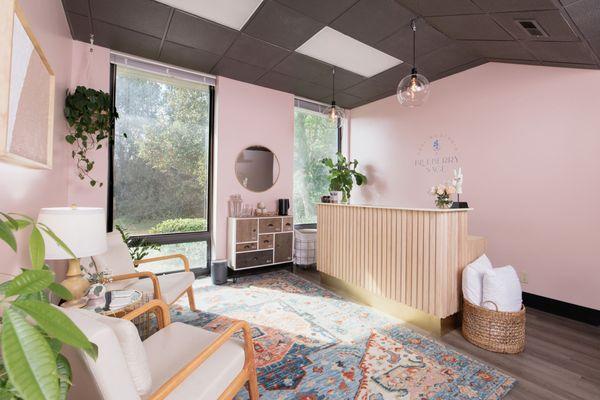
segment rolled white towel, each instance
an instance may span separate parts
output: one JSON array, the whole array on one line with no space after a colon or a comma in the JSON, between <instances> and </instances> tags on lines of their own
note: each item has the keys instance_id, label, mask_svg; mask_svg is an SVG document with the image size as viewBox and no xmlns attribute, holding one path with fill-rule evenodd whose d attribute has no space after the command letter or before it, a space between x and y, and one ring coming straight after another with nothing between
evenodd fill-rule
<instances>
[{"instance_id":1,"label":"rolled white towel","mask_svg":"<svg viewBox=\"0 0 600 400\"><path fill-rule=\"evenodd\" d=\"M482 306L492 310L496 310L496 305L498 311L511 312L516 312L520 310L522 305L522 290L518 276L515 270L512 266L504 266L506 267L494 268L484 273L483 280Z\"/></svg>"},{"instance_id":2,"label":"rolled white towel","mask_svg":"<svg viewBox=\"0 0 600 400\"><path fill-rule=\"evenodd\" d=\"M483 290L483 277L484 273L493 269L493 267L488 257L484 254L470 264L463 270L462 279L462 289L464 298L474 305L481 305Z\"/></svg>"}]
</instances>

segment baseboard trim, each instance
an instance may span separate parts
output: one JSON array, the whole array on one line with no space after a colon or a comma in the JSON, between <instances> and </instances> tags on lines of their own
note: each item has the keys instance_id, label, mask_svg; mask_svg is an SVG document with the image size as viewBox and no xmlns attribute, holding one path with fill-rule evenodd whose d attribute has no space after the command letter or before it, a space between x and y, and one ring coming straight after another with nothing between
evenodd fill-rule
<instances>
[{"instance_id":1,"label":"baseboard trim","mask_svg":"<svg viewBox=\"0 0 600 400\"><path fill-rule=\"evenodd\" d=\"M523 303L528 307L534 308L539 310L596 326L600 326L600 310L593 309L569 303L541 296L529 293L523 292Z\"/></svg>"}]
</instances>

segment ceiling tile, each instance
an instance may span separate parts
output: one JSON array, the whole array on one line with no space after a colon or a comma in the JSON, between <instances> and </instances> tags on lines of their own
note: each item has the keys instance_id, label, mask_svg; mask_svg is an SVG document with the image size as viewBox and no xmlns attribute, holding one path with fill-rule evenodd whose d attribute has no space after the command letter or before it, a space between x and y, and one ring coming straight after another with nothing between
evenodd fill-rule
<instances>
[{"instance_id":1,"label":"ceiling tile","mask_svg":"<svg viewBox=\"0 0 600 400\"><path fill-rule=\"evenodd\" d=\"M433 79L436 75L453 68L475 61L480 58L482 58L466 45L459 43L455 43L435 51L417 59L417 65L419 72L426 76L429 79Z\"/></svg>"},{"instance_id":2,"label":"ceiling tile","mask_svg":"<svg viewBox=\"0 0 600 400\"><path fill-rule=\"evenodd\" d=\"M392 35L378 43L375 47L408 63L412 63L413 53L413 32L411 27L407 25ZM417 26L416 39L417 53L423 55L449 44L452 40L439 31L423 21L418 21Z\"/></svg>"},{"instance_id":3,"label":"ceiling tile","mask_svg":"<svg viewBox=\"0 0 600 400\"><path fill-rule=\"evenodd\" d=\"M277 0L278 2L296 10L316 20L326 24L331 22L359 0L300 0Z\"/></svg>"},{"instance_id":4,"label":"ceiling tile","mask_svg":"<svg viewBox=\"0 0 600 400\"><path fill-rule=\"evenodd\" d=\"M310 99L317 100L331 94L332 89L315 84L307 82L302 82L294 87L292 93L298 96L303 97Z\"/></svg>"},{"instance_id":5,"label":"ceiling tile","mask_svg":"<svg viewBox=\"0 0 600 400\"><path fill-rule=\"evenodd\" d=\"M405 63L400 65L383 72L371 78L370 80L375 83L382 87L395 90L400 80L405 76L410 73L413 64Z\"/></svg>"},{"instance_id":6,"label":"ceiling tile","mask_svg":"<svg viewBox=\"0 0 600 400\"><path fill-rule=\"evenodd\" d=\"M67 19L72 33L73 39L85 42L89 42L91 30L91 23L89 17L76 14L70 12L66 12Z\"/></svg>"},{"instance_id":7,"label":"ceiling tile","mask_svg":"<svg viewBox=\"0 0 600 400\"><path fill-rule=\"evenodd\" d=\"M201 50L191 48L174 43L166 41L163 46L160 55L160 60L170 64L176 65L187 68L203 72L209 72L222 56Z\"/></svg>"},{"instance_id":8,"label":"ceiling tile","mask_svg":"<svg viewBox=\"0 0 600 400\"><path fill-rule=\"evenodd\" d=\"M483 11L469 0L454 0L450 1L446 0L397 0L401 3L405 5L413 11L423 16L459 15L460 14L473 14L482 13Z\"/></svg>"},{"instance_id":9,"label":"ceiling tile","mask_svg":"<svg viewBox=\"0 0 600 400\"><path fill-rule=\"evenodd\" d=\"M91 0L92 18L106 22L160 38L163 36L170 16L171 8L162 4L149 0Z\"/></svg>"},{"instance_id":10,"label":"ceiling tile","mask_svg":"<svg viewBox=\"0 0 600 400\"><path fill-rule=\"evenodd\" d=\"M435 81L454 74L485 64L487 61L484 59L477 59L454 67L432 76L430 81Z\"/></svg>"},{"instance_id":11,"label":"ceiling tile","mask_svg":"<svg viewBox=\"0 0 600 400\"><path fill-rule=\"evenodd\" d=\"M336 90L342 90L349 87L353 86L362 81L365 80L365 77L351 72L338 67L336 67L335 72L335 84ZM322 73L316 76L311 79L312 82L320 85L328 87L332 85L332 70L328 68L328 71Z\"/></svg>"},{"instance_id":12,"label":"ceiling tile","mask_svg":"<svg viewBox=\"0 0 600 400\"><path fill-rule=\"evenodd\" d=\"M332 66L319 61L307 56L295 52L273 68L274 71L282 73L286 75L310 81L315 79L322 74L331 74Z\"/></svg>"},{"instance_id":13,"label":"ceiling tile","mask_svg":"<svg viewBox=\"0 0 600 400\"><path fill-rule=\"evenodd\" d=\"M579 41L578 37L573 31L561 13L557 10L548 10L546 11L535 11L511 13L498 13L490 15L495 20L515 37L520 40L535 40L558 41ZM549 37L534 37L530 35L518 24L517 20L533 20L537 21L548 36Z\"/></svg>"},{"instance_id":14,"label":"ceiling tile","mask_svg":"<svg viewBox=\"0 0 600 400\"><path fill-rule=\"evenodd\" d=\"M88 0L62 0L63 8L67 11L83 15L89 15L89 5Z\"/></svg>"},{"instance_id":15,"label":"ceiling tile","mask_svg":"<svg viewBox=\"0 0 600 400\"><path fill-rule=\"evenodd\" d=\"M267 71L267 69L241 62L224 56L213 68L211 71L212 74L224 76L229 78L251 83L255 81Z\"/></svg>"},{"instance_id":16,"label":"ceiling tile","mask_svg":"<svg viewBox=\"0 0 600 400\"><path fill-rule=\"evenodd\" d=\"M237 30L241 30L244 25L260 5L263 0L217 0L157 0L157 1L206 19Z\"/></svg>"},{"instance_id":17,"label":"ceiling tile","mask_svg":"<svg viewBox=\"0 0 600 400\"><path fill-rule=\"evenodd\" d=\"M558 62L584 64L595 64L596 62L585 45L579 42L546 42L535 41L531 42L524 42L525 46L540 60L550 62Z\"/></svg>"},{"instance_id":18,"label":"ceiling tile","mask_svg":"<svg viewBox=\"0 0 600 400\"><path fill-rule=\"evenodd\" d=\"M390 68L403 62L402 61L353 38L329 27L325 27L316 34L296 50L298 52L330 64L338 66L363 76L368 77Z\"/></svg>"},{"instance_id":19,"label":"ceiling tile","mask_svg":"<svg viewBox=\"0 0 600 400\"><path fill-rule=\"evenodd\" d=\"M350 108L361 101L362 99L344 92L336 92L335 96L335 100L337 105L343 108ZM325 103L330 104L332 100L332 96L331 94L327 96L318 100L319 101Z\"/></svg>"},{"instance_id":20,"label":"ceiling tile","mask_svg":"<svg viewBox=\"0 0 600 400\"><path fill-rule=\"evenodd\" d=\"M223 54L240 34L236 31L198 17L175 10L167 35L167 40L187 46L217 54Z\"/></svg>"},{"instance_id":21,"label":"ceiling tile","mask_svg":"<svg viewBox=\"0 0 600 400\"><path fill-rule=\"evenodd\" d=\"M409 25L411 19L415 17L413 13L394 0L361 0L329 25L333 28L365 43L370 44L375 44L393 33L404 25Z\"/></svg>"},{"instance_id":22,"label":"ceiling tile","mask_svg":"<svg viewBox=\"0 0 600 400\"><path fill-rule=\"evenodd\" d=\"M290 51L244 34L241 34L229 49L226 54L229 57L236 60L253 65L266 68L271 68L290 54Z\"/></svg>"},{"instance_id":23,"label":"ceiling tile","mask_svg":"<svg viewBox=\"0 0 600 400\"><path fill-rule=\"evenodd\" d=\"M504 12L517 11L540 10L547 10L556 9L556 6L553 0L471 0L484 10L491 12Z\"/></svg>"},{"instance_id":24,"label":"ceiling tile","mask_svg":"<svg viewBox=\"0 0 600 400\"><path fill-rule=\"evenodd\" d=\"M157 58L161 44L161 40L154 37L102 22L97 20L92 21L96 44L110 49L128 53L139 56L153 59Z\"/></svg>"},{"instance_id":25,"label":"ceiling tile","mask_svg":"<svg viewBox=\"0 0 600 400\"><path fill-rule=\"evenodd\" d=\"M292 93L294 92L294 88L303 82L297 78L292 77L273 71L269 71L258 80L255 83L259 85L282 91Z\"/></svg>"},{"instance_id":26,"label":"ceiling tile","mask_svg":"<svg viewBox=\"0 0 600 400\"><path fill-rule=\"evenodd\" d=\"M390 90L390 86L383 86L374 81L373 78L371 78L360 83L350 88L344 90L344 92L363 99L369 99L375 96ZM398 82L401 80L402 76L398 77Z\"/></svg>"},{"instance_id":27,"label":"ceiling tile","mask_svg":"<svg viewBox=\"0 0 600 400\"><path fill-rule=\"evenodd\" d=\"M535 58L523 45L516 41L464 41L463 43L467 45L481 56L486 58L503 59L534 60Z\"/></svg>"},{"instance_id":28,"label":"ceiling tile","mask_svg":"<svg viewBox=\"0 0 600 400\"><path fill-rule=\"evenodd\" d=\"M455 39L472 40L512 40L512 37L507 33L487 15L459 15L455 16L429 17L426 20L448 36Z\"/></svg>"},{"instance_id":29,"label":"ceiling tile","mask_svg":"<svg viewBox=\"0 0 600 400\"><path fill-rule=\"evenodd\" d=\"M273 1L267 1L253 17L244 28L244 32L250 35L288 49L294 50L323 27L323 24L305 16L294 10Z\"/></svg>"},{"instance_id":30,"label":"ceiling tile","mask_svg":"<svg viewBox=\"0 0 600 400\"><path fill-rule=\"evenodd\" d=\"M600 1L596 0L581 0L566 7L566 11L581 31L586 37L600 37Z\"/></svg>"}]
</instances>

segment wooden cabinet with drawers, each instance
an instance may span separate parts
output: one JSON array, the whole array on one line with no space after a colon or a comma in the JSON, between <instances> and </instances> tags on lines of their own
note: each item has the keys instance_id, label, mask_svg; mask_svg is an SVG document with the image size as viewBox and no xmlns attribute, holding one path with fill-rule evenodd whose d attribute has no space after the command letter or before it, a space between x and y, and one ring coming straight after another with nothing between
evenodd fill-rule
<instances>
[{"instance_id":1,"label":"wooden cabinet with drawers","mask_svg":"<svg viewBox=\"0 0 600 400\"><path fill-rule=\"evenodd\" d=\"M254 268L291 262L293 258L293 216L271 216L267 217L228 218L228 244L227 249L229 266L235 270Z\"/></svg>"}]
</instances>

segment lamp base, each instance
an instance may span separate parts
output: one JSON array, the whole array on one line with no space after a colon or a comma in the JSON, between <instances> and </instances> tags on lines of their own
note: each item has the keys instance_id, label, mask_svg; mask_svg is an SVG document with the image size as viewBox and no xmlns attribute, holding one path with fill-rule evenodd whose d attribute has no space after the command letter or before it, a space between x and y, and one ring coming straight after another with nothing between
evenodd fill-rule
<instances>
[{"instance_id":1,"label":"lamp base","mask_svg":"<svg viewBox=\"0 0 600 400\"><path fill-rule=\"evenodd\" d=\"M82 276L81 269L80 261L77 259L70 259L68 262L68 268L66 276L68 276L60 283L71 292L74 298L66 304L68 305L75 305L81 303L81 299L85 294L90 285L89 281Z\"/></svg>"}]
</instances>

